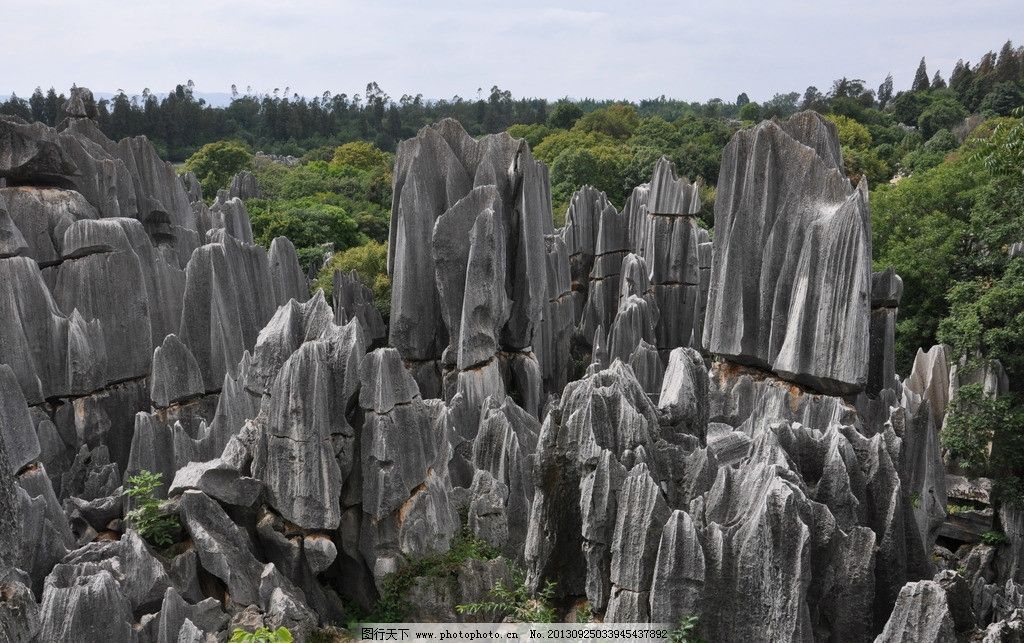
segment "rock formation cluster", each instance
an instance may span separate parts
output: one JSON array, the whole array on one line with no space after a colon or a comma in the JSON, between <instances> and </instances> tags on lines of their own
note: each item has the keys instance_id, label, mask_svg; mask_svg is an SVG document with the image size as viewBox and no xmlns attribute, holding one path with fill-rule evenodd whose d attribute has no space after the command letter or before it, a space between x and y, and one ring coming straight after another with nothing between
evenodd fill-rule
<instances>
[{"instance_id":1,"label":"rock formation cluster","mask_svg":"<svg viewBox=\"0 0 1024 643\"><path fill-rule=\"evenodd\" d=\"M979 377L996 395L1006 382L997 364L981 375L957 371L943 346L921 353L905 380L894 371L893 341L903 282L892 271L872 272L868 186L847 181L834 125L811 112L739 131L724 151L712 232L700 226L701 190L663 157L619 211L602 192L584 186L573 196L563 228L553 227L547 170L524 142L502 134L473 139L452 119L425 128L397 149L388 266L394 289L387 324L356 274L336 273L333 292L311 294L291 242L279 237L267 249L256 245L243 200L260 194L253 174L242 173L208 205L194 176L178 177L143 137L110 142L84 112L87 90L76 88L57 129L0 115L0 542L0 639L15 641L224 641L234 628L288 627L297 639L373 606L394 574L417 558L444 555L466 529L502 556L464 562L451 586L414 583L406 596L416 618L462 619L452 603L481 599L518 566L532 591L554 581L559 608L583 602L605 622L669 622L697 615L700 636L716 641L953 641L974 633L990 641L1019 641L1024 629L1024 514L1002 509L1008 544L946 548L952 542L978 542L978 524L993 521L985 484L946 476L938 439L952 389ZM162 474L160 513L177 519L169 543L149 543L129 517L128 479L142 471ZM977 502L977 518L947 521L950 497Z\"/></svg>"}]
</instances>

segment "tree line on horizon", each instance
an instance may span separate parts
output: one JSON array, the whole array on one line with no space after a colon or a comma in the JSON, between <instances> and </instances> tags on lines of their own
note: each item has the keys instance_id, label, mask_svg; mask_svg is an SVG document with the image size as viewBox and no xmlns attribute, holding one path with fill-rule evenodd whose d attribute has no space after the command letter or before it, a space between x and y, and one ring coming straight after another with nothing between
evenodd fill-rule
<instances>
[{"instance_id":1,"label":"tree line on horizon","mask_svg":"<svg viewBox=\"0 0 1024 643\"><path fill-rule=\"evenodd\" d=\"M923 57L909 89L896 93L891 73L876 90L867 87L864 80L842 77L824 92L811 85L803 92L778 93L762 103L753 102L742 92L732 103L718 98L703 102L660 97L633 102L587 98L551 100L515 96L495 85L487 92L478 89L478 97L425 100L422 95L389 96L375 81L368 84L363 94L325 93L309 98L286 89L260 95L233 87L231 104L217 108L194 96L194 83L187 81L162 98L147 90L133 97L120 90L112 99L100 99L90 106L102 131L112 139L145 134L171 161L183 161L205 144L216 140L236 139L267 153L301 156L313 149L359 140L371 142L384 151L393 151L400 140L413 136L421 127L446 117L458 119L472 136L504 131L513 125L548 125L561 128L585 114L616 104L631 105L640 118L657 116L671 123L683 117L757 121L775 117L784 118L803 108L848 115L866 109L888 110L902 124L916 127L918 118L933 102L942 101L947 111L956 111L953 102L968 113L989 112L1003 116L1024 99L1024 49L1007 41L998 52L990 51L975 63L959 61L946 80L938 70L930 76ZM53 126L63 120L64 95L51 88L45 93L40 86L27 99L13 95L0 104L0 112Z\"/></svg>"}]
</instances>

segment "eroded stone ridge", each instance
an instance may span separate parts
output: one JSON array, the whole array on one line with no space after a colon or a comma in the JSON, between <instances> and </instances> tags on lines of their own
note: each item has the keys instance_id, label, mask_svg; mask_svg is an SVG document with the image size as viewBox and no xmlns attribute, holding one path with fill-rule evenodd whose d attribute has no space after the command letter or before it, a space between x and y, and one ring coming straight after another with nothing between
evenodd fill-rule
<instances>
[{"instance_id":1,"label":"eroded stone ridge","mask_svg":"<svg viewBox=\"0 0 1024 643\"><path fill-rule=\"evenodd\" d=\"M862 391L867 382L871 294L871 238L866 181L853 188L837 163L839 145L834 126L813 112L802 112L783 125L770 121L737 133L725 148L715 205L715 234L704 342L709 351L737 363L753 365L826 393L847 394Z\"/></svg>"}]
</instances>

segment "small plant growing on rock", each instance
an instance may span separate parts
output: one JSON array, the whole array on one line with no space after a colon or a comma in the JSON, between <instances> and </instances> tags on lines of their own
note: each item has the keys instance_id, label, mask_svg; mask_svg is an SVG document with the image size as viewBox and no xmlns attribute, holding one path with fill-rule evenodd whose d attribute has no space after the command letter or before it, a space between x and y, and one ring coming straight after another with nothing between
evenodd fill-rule
<instances>
[{"instance_id":1,"label":"small plant growing on rock","mask_svg":"<svg viewBox=\"0 0 1024 643\"><path fill-rule=\"evenodd\" d=\"M668 638L669 643L705 643L705 641L696 634L696 630L698 623L698 616L684 616L679 622L678 627L670 631Z\"/></svg>"},{"instance_id":2,"label":"small plant growing on rock","mask_svg":"<svg viewBox=\"0 0 1024 643\"><path fill-rule=\"evenodd\" d=\"M162 480L162 474L141 470L138 474L128 478L128 490L124 493L131 498L135 507L126 514L127 521L141 536L155 546L166 547L174 542L172 534L179 526L177 517L173 515L164 515L160 513L160 500L154 495Z\"/></svg>"},{"instance_id":3,"label":"small plant growing on rock","mask_svg":"<svg viewBox=\"0 0 1024 643\"><path fill-rule=\"evenodd\" d=\"M526 588L524 575L517 571L514 576L514 587L508 589L500 580L490 591L494 600L455 606L460 614L478 614L483 612L495 615L508 614L514 621L533 623L552 623L556 617L552 602L556 588L556 583L548 581L539 593L533 594Z\"/></svg>"},{"instance_id":4,"label":"small plant growing on rock","mask_svg":"<svg viewBox=\"0 0 1024 643\"><path fill-rule=\"evenodd\" d=\"M272 631L268 628L262 627L252 632L249 632L242 629L235 629L228 643L292 643L293 639L291 632L286 627L280 627Z\"/></svg>"},{"instance_id":5,"label":"small plant growing on rock","mask_svg":"<svg viewBox=\"0 0 1024 643\"><path fill-rule=\"evenodd\" d=\"M1009 541L1004 532L992 530L993 531L988 531L982 534L981 538L984 544L991 546L997 546L1007 544Z\"/></svg>"},{"instance_id":6,"label":"small plant growing on rock","mask_svg":"<svg viewBox=\"0 0 1024 643\"><path fill-rule=\"evenodd\" d=\"M585 602L576 610L575 621L580 624L589 623L592 621L593 617L591 606L589 602Z\"/></svg>"}]
</instances>

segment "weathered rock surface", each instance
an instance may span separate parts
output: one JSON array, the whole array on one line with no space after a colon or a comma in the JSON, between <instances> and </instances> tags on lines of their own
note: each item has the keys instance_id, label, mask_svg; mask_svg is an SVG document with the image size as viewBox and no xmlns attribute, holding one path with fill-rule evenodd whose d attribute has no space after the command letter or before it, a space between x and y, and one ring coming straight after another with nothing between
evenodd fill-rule
<instances>
[{"instance_id":1,"label":"weathered rock surface","mask_svg":"<svg viewBox=\"0 0 1024 643\"><path fill-rule=\"evenodd\" d=\"M203 569L223 581L232 601L240 605L259 603L260 577L264 567L251 553L252 544L244 531L233 523L220 505L200 491L189 490L183 493L180 503L182 520L194 543Z\"/></svg>"},{"instance_id":2,"label":"weathered rock surface","mask_svg":"<svg viewBox=\"0 0 1024 643\"><path fill-rule=\"evenodd\" d=\"M320 336L302 344L283 364L273 383L265 422L259 422L262 435L255 454L254 475L266 485L269 504L291 522L309 529L335 529L341 520L340 501L342 481L352 472L357 434L345 417L358 389L359 365L365 351L362 332L357 321L343 326L330 325Z\"/></svg>"},{"instance_id":3,"label":"weathered rock surface","mask_svg":"<svg viewBox=\"0 0 1024 643\"><path fill-rule=\"evenodd\" d=\"M259 198L261 195L255 176L249 170L245 170L233 176L228 191L230 198L238 198L244 200L251 198Z\"/></svg>"},{"instance_id":4,"label":"weathered rock surface","mask_svg":"<svg viewBox=\"0 0 1024 643\"><path fill-rule=\"evenodd\" d=\"M385 340L387 335L386 328L380 313L374 305L372 290L362 283L354 270L349 273L335 271L333 278L333 302L335 323L340 325L346 323L353 318L358 318L364 334L364 344L368 347Z\"/></svg>"},{"instance_id":5,"label":"weathered rock surface","mask_svg":"<svg viewBox=\"0 0 1024 643\"><path fill-rule=\"evenodd\" d=\"M362 462L362 510L365 515L362 528L361 548L378 582L388 573L397 569L401 555L421 555L446 550L457 526L455 510L450 498L451 488L447 463L450 456L447 411L440 401L422 399L412 375L406 370L396 349L388 348L374 351L365 357L361 366L361 386L359 404L364 414L364 424L359 439Z\"/></svg>"},{"instance_id":6,"label":"weathered rock surface","mask_svg":"<svg viewBox=\"0 0 1024 643\"><path fill-rule=\"evenodd\" d=\"M895 608L883 631L875 640L876 642L903 641L928 642L951 642L956 640L953 619L950 613L945 592L939 584L932 581L922 581L915 583L909 583L901 589Z\"/></svg>"},{"instance_id":7,"label":"weathered rock surface","mask_svg":"<svg viewBox=\"0 0 1024 643\"><path fill-rule=\"evenodd\" d=\"M833 125L811 111L795 115L785 127L770 121L737 133L724 150L716 201L714 250L704 342L709 351L730 360L770 370L785 378L829 394L855 393L866 387L871 285L871 241L865 181L855 190L835 162L839 145ZM760 178L766 165L774 168L765 181Z\"/></svg>"}]
</instances>

